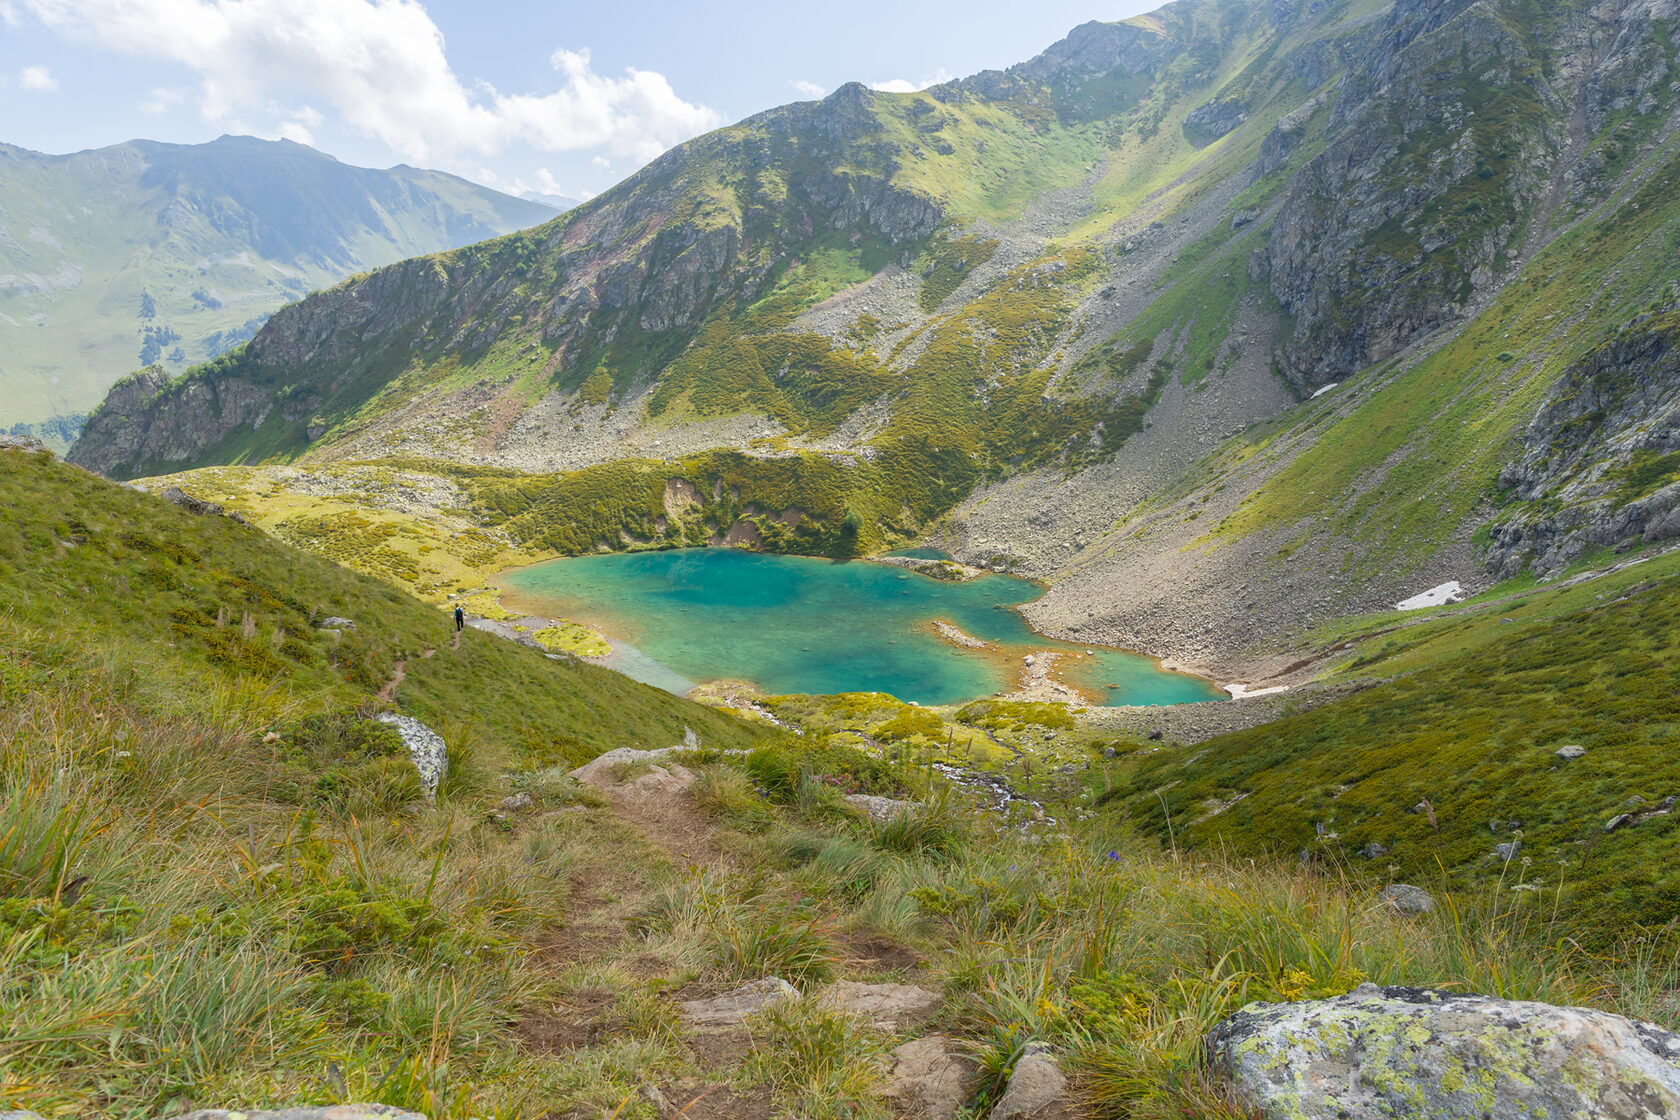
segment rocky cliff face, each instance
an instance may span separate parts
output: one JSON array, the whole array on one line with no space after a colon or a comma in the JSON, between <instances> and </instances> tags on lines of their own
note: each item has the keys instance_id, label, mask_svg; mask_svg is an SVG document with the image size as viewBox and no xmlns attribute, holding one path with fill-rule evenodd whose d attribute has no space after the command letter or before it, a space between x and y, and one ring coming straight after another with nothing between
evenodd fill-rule
<instances>
[{"instance_id":1,"label":"rocky cliff face","mask_svg":"<svg viewBox=\"0 0 1680 1120\"><path fill-rule=\"evenodd\" d=\"M1404 0L1393 7L1381 32L1346 39L1346 71L1332 94L1316 96L1296 119L1280 122L1257 169L1269 172L1314 114L1329 104L1325 147L1295 176L1273 226L1264 258L1271 289L1295 323L1282 348L1290 378L1307 390L1344 377L1392 355L1427 333L1460 320L1520 267L1530 237L1543 235L1558 200L1547 195L1569 188L1581 203L1606 165L1601 145L1591 144L1614 113L1659 124L1659 109L1669 101L1669 60L1675 51L1671 25L1675 5L1668 0L1556 5L1540 16L1491 0Z\"/></svg>"},{"instance_id":2,"label":"rocky cliff face","mask_svg":"<svg viewBox=\"0 0 1680 1120\"><path fill-rule=\"evenodd\" d=\"M1502 473L1500 480L1523 505L1509 521L1493 526L1489 568L1500 575L1513 575L1528 566L1540 574L1553 574L1595 548L1625 549L1680 538L1680 308L1671 307L1664 312L1639 316L1619 333L1571 367L1554 394L1522 434L1523 455Z\"/></svg>"}]
</instances>

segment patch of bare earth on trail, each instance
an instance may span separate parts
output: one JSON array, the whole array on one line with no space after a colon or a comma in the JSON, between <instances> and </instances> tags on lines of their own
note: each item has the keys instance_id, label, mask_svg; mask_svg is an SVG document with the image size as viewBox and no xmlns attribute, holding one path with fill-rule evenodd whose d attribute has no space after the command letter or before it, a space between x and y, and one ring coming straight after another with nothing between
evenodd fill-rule
<instances>
[{"instance_id":1,"label":"patch of bare earth on trail","mask_svg":"<svg viewBox=\"0 0 1680 1120\"><path fill-rule=\"evenodd\" d=\"M729 861L717 840L717 828L695 805L688 789L697 776L681 766L660 760L628 766L610 761L574 773L606 798L609 807L576 817L577 827L590 830L597 843L570 880L564 923L539 940L534 955L537 967L562 972L604 966L638 982L672 976L674 964L654 952L639 952L629 924L655 886L644 869L650 860L680 869ZM684 1030L680 1040L691 1056L694 1073L648 1084L637 1091L656 1105L660 1117L688 1120L769 1120L777 1114L769 1085L736 1086L727 1079L752 1056L752 1037L744 1027ZM550 999L514 1026L529 1050L563 1061L580 1051L619 1040L629 1033L613 990L584 986ZM731 985L713 979L692 979L664 995L673 1002L715 995ZM560 1114L571 1120L595 1119L595 1111L574 1109Z\"/></svg>"}]
</instances>

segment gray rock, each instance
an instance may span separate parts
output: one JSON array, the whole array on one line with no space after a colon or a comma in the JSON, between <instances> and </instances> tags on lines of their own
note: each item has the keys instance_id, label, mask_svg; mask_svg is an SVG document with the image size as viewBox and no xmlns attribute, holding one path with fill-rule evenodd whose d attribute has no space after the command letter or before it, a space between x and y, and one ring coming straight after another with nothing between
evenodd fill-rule
<instances>
[{"instance_id":1,"label":"gray rock","mask_svg":"<svg viewBox=\"0 0 1680 1120\"><path fill-rule=\"evenodd\" d=\"M1370 861L1389 855L1390 849L1386 846L1377 842L1370 842L1360 849L1360 854Z\"/></svg>"},{"instance_id":2,"label":"gray rock","mask_svg":"<svg viewBox=\"0 0 1680 1120\"><path fill-rule=\"evenodd\" d=\"M876 1030L891 1031L906 1022L932 1011L940 1001L940 994L919 986L888 983L864 983L849 981L839 981L824 989L817 998L822 1005L867 1019Z\"/></svg>"},{"instance_id":3,"label":"gray rock","mask_svg":"<svg viewBox=\"0 0 1680 1120\"><path fill-rule=\"evenodd\" d=\"M0 450L15 450L27 453L38 453L51 454L50 450L39 440L28 436L16 436L0 432ZM0 1120L18 1116L33 1116L33 1113L18 1113L0 1112Z\"/></svg>"},{"instance_id":4,"label":"gray rock","mask_svg":"<svg viewBox=\"0 0 1680 1120\"><path fill-rule=\"evenodd\" d=\"M1597 1010L1367 984L1347 995L1324 1001L1250 1005L1213 1029L1207 1041L1211 1064L1270 1117L1298 1120L1376 1120L1402 1116L1410 1120L1639 1120L1680 1115L1680 1038L1661 1028Z\"/></svg>"},{"instance_id":5,"label":"gray rock","mask_svg":"<svg viewBox=\"0 0 1680 1120\"><path fill-rule=\"evenodd\" d=\"M1520 839L1496 845L1494 851L1495 857L1504 862L1508 862L1522 850L1522 843Z\"/></svg>"},{"instance_id":6,"label":"gray rock","mask_svg":"<svg viewBox=\"0 0 1680 1120\"><path fill-rule=\"evenodd\" d=\"M902 1044L891 1052L892 1064L882 1090L883 1095L900 1103L909 1114L931 1120L953 1120L966 1102L969 1085L976 1069L975 1063L959 1052L949 1037L942 1035L932 1035Z\"/></svg>"},{"instance_id":7,"label":"gray rock","mask_svg":"<svg viewBox=\"0 0 1680 1120\"><path fill-rule=\"evenodd\" d=\"M1381 900L1394 910L1402 914L1411 915L1425 913L1433 910L1435 905L1433 898L1426 890L1413 885L1396 883L1385 887L1380 895Z\"/></svg>"},{"instance_id":8,"label":"gray rock","mask_svg":"<svg viewBox=\"0 0 1680 1120\"><path fill-rule=\"evenodd\" d=\"M1632 820L1632 814L1625 813L1616 815L1611 818L1604 824L1604 832L1613 832L1627 824Z\"/></svg>"},{"instance_id":9,"label":"gray rock","mask_svg":"<svg viewBox=\"0 0 1680 1120\"><path fill-rule=\"evenodd\" d=\"M1585 747L1580 745L1566 745L1558 749L1553 753L1559 758L1566 761L1572 761L1584 756L1587 752Z\"/></svg>"},{"instance_id":10,"label":"gray rock","mask_svg":"<svg viewBox=\"0 0 1680 1120\"><path fill-rule=\"evenodd\" d=\"M353 629L357 626L353 620L337 616L329 616L316 624L318 629Z\"/></svg>"},{"instance_id":11,"label":"gray rock","mask_svg":"<svg viewBox=\"0 0 1680 1120\"><path fill-rule=\"evenodd\" d=\"M1003 1120L1036 1112L1057 1101L1067 1089L1067 1079L1051 1055L1048 1044L1036 1042L1028 1044L1022 1057L1017 1061L1004 1094L991 1114L994 1120Z\"/></svg>"},{"instance_id":12,"label":"gray rock","mask_svg":"<svg viewBox=\"0 0 1680 1120\"><path fill-rule=\"evenodd\" d=\"M581 782L601 788L620 785L619 776L622 768L638 763L649 763L649 771L623 785L633 785L643 792L680 791L689 788L699 777L694 772L667 760L668 756L681 748L672 747L653 750L640 750L633 748L619 748L603 753L583 766L570 771L570 776Z\"/></svg>"},{"instance_id":13,"label":"gray rock","mask_svg":"<svg viewBox=\"0 0 1680 1120\"><path fill-rule=\"evenodd\" d=\"M882 823L901 815L913 813L921 807L918 802L893 799L874 795L853 794L845 796L844 800L849 804L859 809L873 822Z\"/></svg>"},{"instance_id":14,"label":"gray rock","mask_svg":"<svg viewBox=\"0 0 1680 1120\"><path fill-rule=\"evenodd\" d=\"M410 756L428 798L434 798L439 784L447 772L447 748L443 738L422 722L411 717L389 713L382 713L374 717L379 721L396 727L409 751Z\"/></svg>"},{"instance_id":15,"label":"gray rock","mask_svg":"<svg viewBox=\"0 0 1680 1120\"><path fill-rule=\"evenodd\" d=\"M770 977L751 982L724 994L707 999L681 1002L680 1007L684 1021L692 1026L718 1026L742 1024L748 1015L779 1003L800 998L799 992L788 982L778 977Z\"/></svg>"},{"instance_id":16,"label":"gray rock","mask_svg":"<svg viewBox=\"0 0 1680 1120\"><path fill-rule=\"evenodd\" d=\"M40 1115L32 1111L22 1110L0 1110L0 1120L45 1120ZM0 435L0 449L15 446L15 443L7 443L6 440L18 440L22 438Z\"/></svg>"},{"instance_id":17,"label":"gray rock","mask_svg":"<svg viewBox=\"0 0 1680 1120\"><path fill-rule=\"evenodd\" d=\"M521 792L502 799L497 806L502 812L515 812L529 808L534 804L534 800L530 794L525 792Z\"/></svg>"},{"instance_id":18,"label":"gray rock","mask_svg":"<svg viewBox=\"0 0 1680 1120\"><path fill-rule=\"evenodd\" d=\"M404 1110L394 1106L379 1104L343 1104L329 1106L243 1111L219 1109L196 1110L172 1117L168 1120L427 1120L424 1114ZM9 1115L0 1113L0 1118Z\"/></svg>"},{"instance_id":19,"label":"gray rock","mask_svg":"<svg viewBox=\"0 0 1680 1120\"><path fill-rule=\"evenodd\" d=\"M1205 144L1226 135L1247 121L1248 115L1245 105L1240 101L1232 99L1213 102L1193 109L1185 118L1184 131L1194 139Z\"/></svg>"}]
</instances>

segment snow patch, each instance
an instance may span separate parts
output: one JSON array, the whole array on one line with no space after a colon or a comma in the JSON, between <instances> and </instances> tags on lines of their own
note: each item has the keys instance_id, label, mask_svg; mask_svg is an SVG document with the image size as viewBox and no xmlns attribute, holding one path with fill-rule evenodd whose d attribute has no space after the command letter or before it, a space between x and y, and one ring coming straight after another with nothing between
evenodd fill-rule
<instances>
[{"instance_id":1,"label":"snow patch","mask_svg":"<svg viewBox=\"0 0 1680 1120\"><path fill-rule=\"evenodd\" d=\"M1460 601L1464 596L1464 589L1459 581L1450 581L1439 585L1396 604L1396 609L1407 611L1426 609Z\"/></svg>"}]
</instances>

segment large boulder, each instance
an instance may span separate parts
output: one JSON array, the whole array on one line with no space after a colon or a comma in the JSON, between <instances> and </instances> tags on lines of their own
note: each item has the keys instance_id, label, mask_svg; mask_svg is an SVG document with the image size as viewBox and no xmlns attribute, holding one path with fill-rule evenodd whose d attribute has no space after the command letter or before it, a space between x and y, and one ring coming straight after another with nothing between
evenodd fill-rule
<instances>
[{"instance_id":1,"label":"large boulder","mask_svg":"<svg viewBox=\"0 0 1680 1120\"><path fill-rule=\"evenodd\" d=\"M1207 1043L1213 1066L1260 1106L1268 1120L1462 1120L1645 1120L1680 1116L1680 1037L1661 1028L1601 1011L1407 988L1367 985L1331 1000L1248 1006L1212 1030Z\"/></svg>"}]
</instances>

